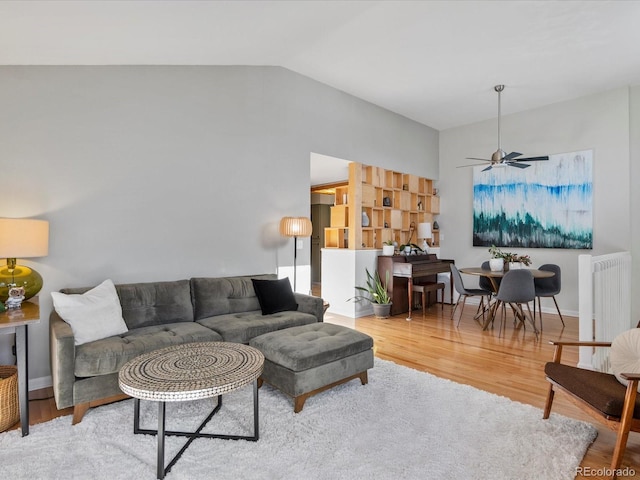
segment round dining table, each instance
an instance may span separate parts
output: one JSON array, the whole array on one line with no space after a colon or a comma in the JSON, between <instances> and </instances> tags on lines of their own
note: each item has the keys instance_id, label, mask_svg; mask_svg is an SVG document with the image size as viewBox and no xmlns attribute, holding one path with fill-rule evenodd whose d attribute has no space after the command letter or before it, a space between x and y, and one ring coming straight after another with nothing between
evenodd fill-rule
<instances>
[{"instance_id":1,"label":"round dining table","mask_svg":"<svg viewBox=\"0 0 640 480\"><path fill-rule=\"evenodd\" d=\"M459 269L460 273L471 275L482 276L488 278L492 286L495 295L498 291L498 284L495 280L503 277L509 270L503 271L505 270L493 271L488 269L484 269L480 267L467 267ZM528 268L523 268L532 273L534 279L539 278L548 278L552 277L556 274L551 271ZM489 308L489 313L483 325L483 330L486 330L495 318L496 311L495 304Z\"/></svg>"}]
</instances>

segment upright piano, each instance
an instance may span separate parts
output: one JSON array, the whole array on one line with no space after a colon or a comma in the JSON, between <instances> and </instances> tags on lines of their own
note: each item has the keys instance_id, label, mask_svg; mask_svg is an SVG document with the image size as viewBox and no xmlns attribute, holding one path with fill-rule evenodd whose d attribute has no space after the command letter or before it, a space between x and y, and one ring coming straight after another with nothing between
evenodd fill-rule
<instances>
[{"instance_id":1,"label":"upright piano","mask_svg":"<svg viewBox=\"0 0 640 480\"><path fill-rule=\"evenodd\" d=\"M434 254L426 255L408 255L378 256L378 272L382 281L385 282L387 271L389 275L389 283L387 287L392 300L391 315L394 315L409 311L409 301L411 291L409 287L411 283L436 282L438 273L450 273L450 264L455 263L454 260L440 259ZM453 292L453 285L451 284L451 292Z\"/></svg>"}]
</instances>

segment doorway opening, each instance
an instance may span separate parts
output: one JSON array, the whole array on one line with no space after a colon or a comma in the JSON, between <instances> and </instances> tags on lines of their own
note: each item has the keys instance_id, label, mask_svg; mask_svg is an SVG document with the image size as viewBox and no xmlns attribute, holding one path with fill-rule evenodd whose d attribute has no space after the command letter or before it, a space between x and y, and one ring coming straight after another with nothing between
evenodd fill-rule
<instances>
[{"instance_id":1,"label":"doorway opening","mask_svg":"<svg viewBox=\"0 0 640 480\"><path fill-rule=\"evenodd\" d=\"M311 241L311 291L314 296L321 296L322 274L322 249L325 243L324 238L325 228L331 225L331 207L335 205L335 191L337 187L348 185L348 173L350 161L312 152L310 156L310 214L313 230Z\"/></svg>"}]
</instances>

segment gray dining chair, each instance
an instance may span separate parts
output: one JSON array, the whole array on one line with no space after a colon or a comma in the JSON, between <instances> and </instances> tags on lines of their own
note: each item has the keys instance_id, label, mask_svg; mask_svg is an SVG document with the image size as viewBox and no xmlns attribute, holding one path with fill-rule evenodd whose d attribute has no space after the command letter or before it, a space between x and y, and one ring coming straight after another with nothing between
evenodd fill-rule
<instances>
[{"instance_id":1,"label":"gray dining chair","mask_svg":"<svg viewBox=\"0 0 640 480\"><path fill-rule=\"evenodd\" d=\"M483 289L477 288L465 288L460 272L454 264L450 264L451 273L454 283L454 287L458 293L459 297L451 313L451 319L453 319L457 308L462 299L462 306L457 325L458 327L462 317L466 300L467 297L478 296L481 298L476 313L476 319L482 307L482 315L484 320L486 309L484 302L484 297L487 296L487 305L489 302L491 297L491 293Z\"/></svg>"},{"instance_id":2,"label":"gray dining chair","mask_svg":"<svg viewBox=\"0 0 640 480\"><path fill-rule=\"evenodd\" d=\"M498 293L493 290L493 285L491 281L488 277L481 276L479 279L479 288L486 290L492 294ZM484 270L490 270L489 261L484 261L480 267ZM493 279L498 289L500 285L501 278L495 278Z\"/></svg>"},{"instance_id":3,"label":"gray dining chair","mask_svg":"<svg viewBox=\"0 0 640 480\"><path fill-rule=\"evenodd\" d=\"M532 316L531 310L529 306L529 302L535 301L535 290L533 274L529 271L525 269L515 269L505 273L502 279L496 298L498 302L497 308L502 308L501 324L500 328L502 329L505 321L506 311L506 305L510 305L517 317L525 327L527 319L531 324L537 336L538 332L535 324L535 320ZM528 318L524 310L523 305L527 306Z\"/></svg>"},{"instance_id":4,"label":"gray dining chair","mask_svg":"<svg viewBox=\"0 0 640 480\"><path fill-rule=\"evenodd\" d=\"M534 279L535 293L538 305L537 309L540 321L540 330L542 331L543 327L542 322L541 297L551 297L553 300L563 326L564 327L565 323L557 303L555 296L561 292L561 267L555 264L544 264L539 267L540 270L550 271L554 273L554 276L547 278L538 278ZM534 299L534 320L536 315L536 303Z\"/></svg>"}]
</instances>

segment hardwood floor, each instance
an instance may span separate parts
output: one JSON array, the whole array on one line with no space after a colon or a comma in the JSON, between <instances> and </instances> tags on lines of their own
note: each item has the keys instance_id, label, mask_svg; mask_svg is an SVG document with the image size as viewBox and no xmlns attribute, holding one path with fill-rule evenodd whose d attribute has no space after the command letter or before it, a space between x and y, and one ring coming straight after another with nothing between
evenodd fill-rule
<instances>
[{"instance_id":1,"label":"hardwood floor","mask_svg":"<svg viewBox=\"0 0 640 480\"><path fill-rule=\"evenodd\" d=\"M475 305L467 305L459 327L450 318L451 307L445 304L443 312L438 304L427 308L427 315L423 318L421 310L415 310L410 322L402 315L383 320L370 317L351 319L326 312L325 321L348 326L374 337L374 349L377 357L458 382L463 383L543 409L548 387L543 371L544 364L552 359L553 349L547 342L557 339L576 340L578 336L578 319L565 316L566 328L562 329L558 315L544 314L544 330L539 341L530 329L514 329L510 316L501 336L497 324L493 330L483 331L473 317ZM595 472L608 468L615 443L615 434L571 403L563 393L557 393L552 412L587 421L598 427L598 437L588 450L582 462L582 467L589 470L575 477L581 479L597 479L606 477ZM71 415L72 409L58 411L52 398L30 400L30 420L33 425L63 415ZM635 476L618 478L640 478L640 434L631 432L623 464L635 470ZM562 358L577 363L577 352L567 348Z\"/></svg>"},{"instance_id":2,"label":"hardwood floor","mask_svg":"<svg viewBox=\"0 0 640 480\"><path fill-rule=\"evenodd\" d=\"M564 316L566 326L563 330L558 315L544 314L543 319L544 329L538 341L531 329L514 328L509 316L505 328L500 336L498 320L493 330L483 331L473 317L476 305L467 305L458 329L455 321L450 320L451 306L445 305L442 313L439 305L430 306L424 319L420 310L415 310L410 321L405 320L406 314L384 319L369 317L353 319L327 313L324 321L351 327L374 337L374 350L377 357L497 394L541 409L541 417L549 386L544 375L544 364L552 359L553 348L548 341L557 339L578 340L578 318ZM581 464L584 474L577 474L578 479L607 478L595 472L609 467L615 443L615 434L569 401L563 393L556 393L552 412L592 423L598 430L598 437L588 450ZM640 434L631 432L622 465L635 469L635 475L620 478L640 478ZM577 363L578 350L564 348L563 361Z\"/></svg>"}]
</instances>

